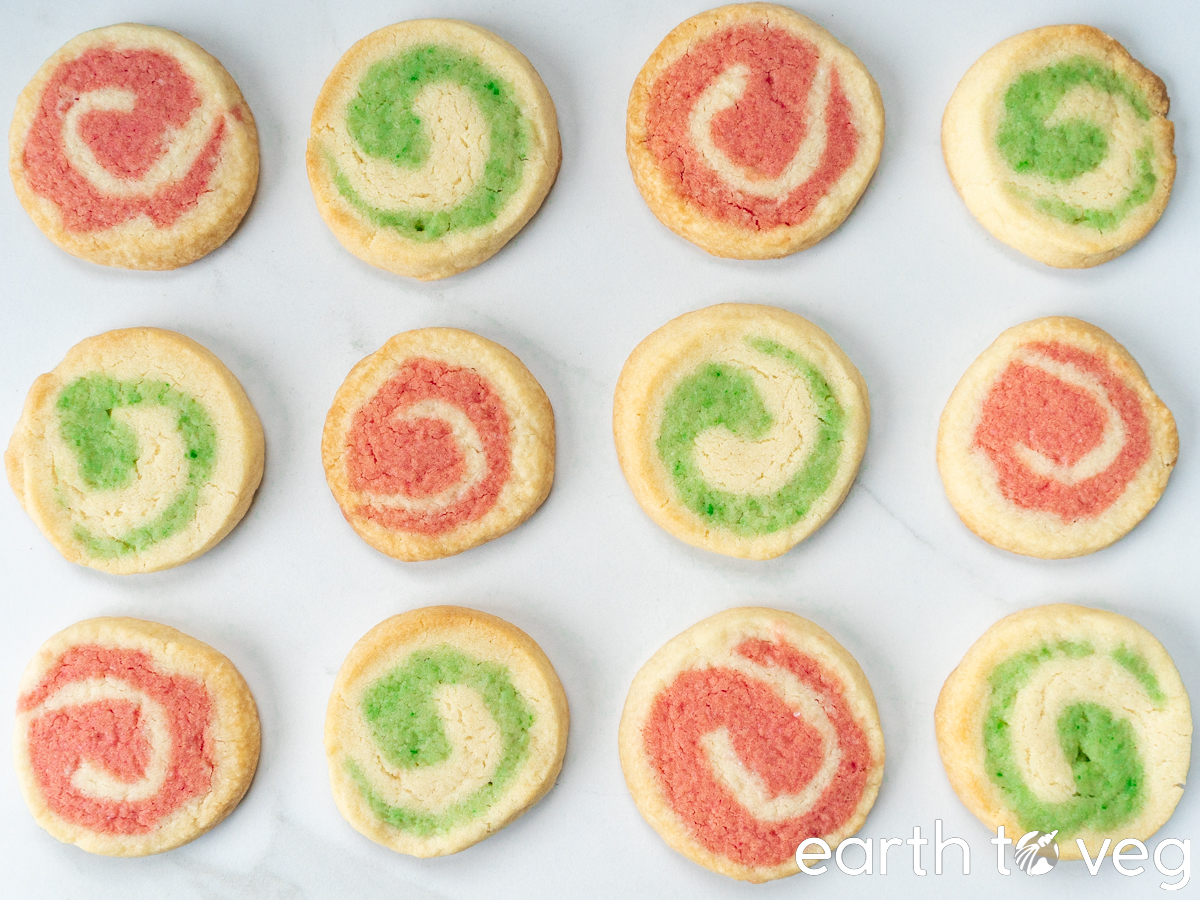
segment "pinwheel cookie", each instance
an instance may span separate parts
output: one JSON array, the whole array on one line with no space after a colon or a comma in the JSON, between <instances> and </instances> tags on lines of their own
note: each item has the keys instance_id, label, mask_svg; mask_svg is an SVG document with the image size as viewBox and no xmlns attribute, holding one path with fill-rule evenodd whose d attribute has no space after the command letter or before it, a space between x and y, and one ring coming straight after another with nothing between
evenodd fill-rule
<instances>
[{"instance_id":1,"label":"pinwheel cookie","mask_svg":"<svg viewBox=\"0 0 1200 900\"><path fill-rule=\"evenodd\" d=\"M98 618L78 622L44 643L22 676L15 732L15 760L21 791L38 824L55 837L93 853L112 856L142 856L165 851L191 841L223 820L239 804L253 777L259 756L260 734L256 705L244 680L227 658L207 645L167 626L130 618Z\"/></svg>"},{"instance_id":2,"label":"pinwheel cookie","mask_svg":"<svg viewBox=\"0 0 1200 900\"><path fill-rule=\"evenodd\" d=\"M1090 859L1105 855L1119 839L1148 839L1170 817L1182 795L1189 767L1192 727L1189 698L1169 654L1153 636L1134 621L1113 613L1063 603L1018 612L997 622L971 648L942 688L936 710L937 740L948 777L959 798L992 831L1002 824L1014 838L1031 831L1054 832L1063 859L1081 859L1078 840L1084 841Z\"/></svg>"},{"instance_id":3,"label":"pinwheel cookie","mask_svg":"<svg viewBox=\"0 0 1200 900\"><path fill-rule=\"evenodd\" d=\"M514 47L482 28L456 20L414 20L383 28L358 41L339 61L323 87L314 109L307 158L308 175L320 214L347 250L376 267L424 280L443 278L482 263L507 243L537 211L557 176L561 154L555 109L547 89L529 61Z\"/></svg>"},{"instance_id":4,"label":"pinwheel cookie","mask_svg":"<svg viewBox=\"0 0 1200 900\"><path fill-rule=\"evenodd\" d=\"M1043 27L1012 37L988 51L967 72L951 97L943 118L942 139L946 163L954 183L973 215L999 240L1037 260L1058 267L1079 268L1097 265L1128 250L1156 224L1169 198L1175 173L1174 125L1166 118L1170 104L1162 81L1135 60L1117 41L1095 28L1079 25Z\"/></svg>"},{"instance_id":5,"label":"pinwheel cookie","mask_svg":"<svg viewBox=\"0 0 1200 900\"><path fill-rule=\"evenodd\" d=\"M1129 532L1156 503L1165 488L1178 454L1178 438L1173 416L1153 392L1136 362L1122 346L1100 329L1076 319L1055 316L1028 322L1005 331L970 367L950 397L940 421L937 458L947 496L966 525L979 536L1002 549L1047 559L1084 555L1106 547Z\"/></svg>"},{"instance_id":6,"label":"pinwheel cookie","mask_svg":"<svg viewBox=\"0 0 1200 900\"><path fill-rule=\"evenodd\" d=\"M674 849L715 872L757 883L799 872L794 855L804 839L821 837L833 847L860 829L878 793L883 774L884 746L877 709L869 683L855 659L820 627L792 613L763 608L738 608L707 618L667 643L640 670L631 685L620 724L619 749L626 782L642 815Z\"/></svg>"},{"instance_id":7,"label":"pinwheel cookie","mask_svg":"<svg viewBox=\"0 0 1200 900\"><path fill-rule=\"evenodd\" d=\"M395 616L377 625L354 646L337 676L327 712L325 741L335 802L345 819L363 835L388 848L420 858L457 853L507 825L551 789L563 763L568 729L568 703L555 671L537 644L520 629L492 615L456 607L430 607Z\"/></svg>"},{"instance_id":8,"label":"pinwheel cookie","mask_svg":"<svg viewBox=\"0 0 1200 900\"><path fill-rule=\"evenodd\" d=\"M155 328L135 328L108 332L77 344L53 371L35 380L4 458L10 485L27 513L64 557L71 561L116 574L151 572L176 566L197 557L218 543L244 515L263 476L264 444L261 424L238 380L211 352L183 335Z\"/></svg>"},{"instance_id":9,"label":"pinwheel cookie","mask_svg":"<svg viewBox=\"0 0 1200 900\"><path fill-rule=\"evenodd\" d=\"M241 221L256 190L259 161L254 119L235 82L216 59L184 37L162 28L124 23L87 32L68 42L43 65L18 99L10 134L10 172L19 200L45 235L70 253L96 263L132 269L172 269L194 261L224 243Z\"/></svg>"},{"instance_id":10,"label":"pinwheel cookie","mask_svg":"<svg viewBox=\"0 0 1200 900\"><path fill-rule=\"evenodd\" d=\"M767 559L781 555L815 530L837 509L850 489L865 448L869 421L867 389L859 372L828 334L798 315L765 305L723 304L680 316L649 336L630 355L619 378L614 399L613 427L619 462L637 501L651 518L673 535L695 546L742 558Z\"/></svg>"},{"instance_id":11,"label":"pinwheel cookie","mask_svg":"<svg viewBox=\"0 0 1200 900\"><path fill-rule=\"evenodd\" d=\"M685 21L664 39L640 72L629 98L626 147L636 184L653 212L667 227L714 255L746 259L779 258L813 245L838 227L858 202L879 161L884 131L883 103L876 83L856 56L821 27L788 8L763 2L719 7Z\"/></svg>"},{"instance_id":12,"label":"pinwheel cookie","mask_svg":"<svg viewBox=\"0 0 1200 900\"><path fill-rule=\"evenodd\" d=\"M451 328L429 328L398 334L353 369L337 393L326 420L321 450L328 484L347 521L363 539L382 552L401 560L424 560L453 555L504 534L529 518L547 497L553 480L555 442L553 412L544 391L518 358L503 347L472 333Z\"/></svg>"}]
</instances>

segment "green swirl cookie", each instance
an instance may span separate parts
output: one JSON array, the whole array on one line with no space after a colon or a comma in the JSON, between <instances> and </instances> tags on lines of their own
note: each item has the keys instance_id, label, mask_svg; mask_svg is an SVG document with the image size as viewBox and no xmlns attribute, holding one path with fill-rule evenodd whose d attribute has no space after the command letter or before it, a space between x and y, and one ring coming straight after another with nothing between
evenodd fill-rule
<instances>
[{"instance_id":1,"label":"green swirl cookie","mask_svg":"<svg viewBox=\"0 0 1200 900\"><path fill-rule=\"evenodd\" d=\"M78 563L117 574L158 571L188 561L213 547L244 516L262 476L264 453L262 426L238 380L213 354L185 336L151 327L108 332L77 344L58 367L35 381L5 457L10 484L26 511L64 557Z\"/></svg>"},{"instance_id":2,"label":"green swirl cookie","mask_svg":"<svg viewBox=\"0 0 1200 900\"><path fill-rule=\"evenodd\" d=\"M341 59L325 83L314 110L307 159L310 182L322 217L347 249L376 267L425 280L441 278L477 265L500 249L535 213L555 180L561 156L554 105L540 77L521 53L495 35L468 23L452 20L415 20L380 29L355 44Z\"/></svg>"},{"instance_id":3,"label":"green swirl cookie","mask_svg":"<svg viewBox=\"0 0 1200 900\"><path fill-rule=\"evenodd\" d=\"M375 627L355 645L338 674L328 708L325 737L333 793L340 811L355 830L392 850L420 857L441 856L462 850L508 824L549 790L561 769L568 728L567 702L560 683L544 652L524 632L496 617L459 607L430 607L395 616Z\"/></svg>"},{"instance_id":4,"label":"green swirl cookie","mask_svg":"<svg viewBox=\"0 0 1200 900\"><path fill-rule=\"evenodd\" d=\"M1060 603L1023 611L996 622L972 647L944 685L936 710L938 744L949 779L960 799L991 831L1002 825L1014 840L1029 831L1054 832L1063 859L1080 859L1079 839L1093 859L1124 838L1146 840L1170 817L1183 792L1190 760L1192 723L1188 696L1172 660L1158 641L1136 622L1113 613Z\"/></svg>"},{"instance_id":5,"label":"green swirl cookie","mask_svg":"<svg viewBox=\"0 0 1200 900\"><path fill-rule=\"evenodd\" d=\"M1017 35L992 48L971 67L952 96L943 118L943 149L951 177L972 213L997 239L1051 266L1077 268L1092 266L1123 253L1144 236L1159 219L1169 198L1175 171L1172 124L1166 117L1169 106L1165 85L1112 38L1092 27L1075 25L1045 27Z\"/></svg>"},{"instance_id":6,"label":"green swirl cookie","mask_svg":"<svg viewBox=\"0 0 1200 900\"><path fill-rule=\"evenodd\" d=\"M827 334L797 315L767 306L724 304L679 317L645 339L630 356L619 379L614 400L614 431L619 461L636 499L656 523L690 544L730 555L759 560L778 556L812 533L837 509L852 485L865 445L870 415L866 387L856 368Z\"/></svg>"}]
</instances>

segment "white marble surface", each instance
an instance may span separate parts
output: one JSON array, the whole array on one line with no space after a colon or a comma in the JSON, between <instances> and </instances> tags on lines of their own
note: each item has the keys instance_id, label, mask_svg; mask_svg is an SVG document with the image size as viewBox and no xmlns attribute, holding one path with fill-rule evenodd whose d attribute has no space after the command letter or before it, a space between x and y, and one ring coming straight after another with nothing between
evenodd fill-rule
<instances>
[{"instance_id":1,"label":"white marble surface","mask_svg":"<svg viewBox=\"0 0 1200 900\"><path fill-rule=\"evenodd\" d=\"M885 781L862 837L908 836L938 819L974 846L973 874L917 877L906 864L887 875L796 877L753 890L756 897L942 896L965 888L979 898L1089 891L1098 898L1159 895L1155 871L1133 878L1066 864L1041 879L997 875L988 834L952 795L936 753L931 712L941 683L972 641L1003 613L1061 599L1111 608L1139 619L1167 645L1192 691L1200 690L1197 524L1200 476L1194 453L1200 414L1196 148L1200 139L1200 12L1192 2L1017 0L1004 4L812 0L802 8L854 49L880 82L889 124L880 170L847 224L819 246L781 262L714 260L657 224L633 186L623 155L625 100L635 74L663 35L705 4L691 0L494 0L392 0L180 3L176 0L7 3L0 32L0 96L4 113L44 59L82 29L135 20L177 29L217 55L239 82L258 120L262 144L262 182L247 220L224 248L176 273L133 273L73 260L40 235L7 187L0 189L5 311L0 358L0 428L11 429L31 381L85 335L142 323L178 329L212 348L242 380L267 429L267 476L246 520L214 551L180 569L116 579L63 562L4 489L0 491L0 554L6 624L0 631L0 690L12 703L20 670L43 639L80 618L121 613L165 621L217 646L242 669L261 706L264 740L260 771L246 800L224 824L191 845L151 859L97 859L47 837L28 817L11 771L0 772L2 895L15 898L736 897L750 890L676 856L641 820L623 785L615 744L619 712L632 674L664 641L703 617L733 605L766 604L797 611L827 628L859 658L878 696L889 753ZM311 105L329 69L354 40L389 22L422 16L462 16L493 30L522 49L542 74L557 104L564 147L562 174L540 213L502 253L473 271L428 286L385 275L345 253L316 214L302 164ZM809 541L772 563L740 562L686 547L655 527L634 503L617 466L610 433L611 393L624 358L642 337L675 315L723 300L773 303L811 318L834 336L866 376L875 415L861 476L838 515ZM425 862L395 855L364 840L341 820L329 796L321 738L325 704L337 666L356 639L388 614L437 602L471 605L510 619L536 638L556 665L569 695L574 722L559 785L515 825L458 856ZM964 368L1006 326L1053 312L1080 316L1110 331L1131 350L1177 418L1183 453L1163 501L1126 540L1089 558L1047 563L996 551L965 530L944 498L933 457L938 414ZM1024 29L1068 20L1105 28L1164 79L1172 97L1180 172L1160 226L1126 256L1090 271L1053 271L998 244L973 221L947 179L938 144L941 110L962 73L989 46ZM513 349L541 381L555 406L559 443L556 487L542 510L513 534L452 559L412 566L370 550L343 522L324 484L318 437L330 399L351 365L396 332L429 324L470 328ZM1191 789L1159 837L1200 839L1200 790Z\"/></svg>"}]
</instances>

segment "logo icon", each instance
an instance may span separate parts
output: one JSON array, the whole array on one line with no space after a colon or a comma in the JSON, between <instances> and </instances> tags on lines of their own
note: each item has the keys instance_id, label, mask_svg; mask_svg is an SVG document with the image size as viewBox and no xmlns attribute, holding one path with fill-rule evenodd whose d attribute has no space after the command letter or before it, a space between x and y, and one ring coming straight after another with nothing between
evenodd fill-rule
<instances>
[{"instance_id":1,"label":"logo icon","mask_svg":"<svg viewBox=\"0 0 1200 900\"><path fill-rule=\"evenodd\" d=\"M1053 840L1058 830L1048 833L1037 831L1031 831L1022 836L1017 842L1014 848L1014 861L1017 867L1029 875L1041 875L1051 871L1059 860L1059 850L1057 842Z\"/></svg>"}]
</instances>

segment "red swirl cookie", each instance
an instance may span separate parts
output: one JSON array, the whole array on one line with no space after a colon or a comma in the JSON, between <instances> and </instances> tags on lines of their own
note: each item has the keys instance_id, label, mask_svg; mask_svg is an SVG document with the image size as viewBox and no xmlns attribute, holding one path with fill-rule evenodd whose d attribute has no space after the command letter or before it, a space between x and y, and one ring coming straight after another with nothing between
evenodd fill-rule
<instances>
[{"instance_id":1,"label":"red swirl cookie","mask_svg":"<svg viewBox=\"0 0 1200 900\"><path fill-rule=\"evenodd\" d=\"M821 838L833 847L859 830L874 802L883 776L883 738L872 690L856 660L824 630L795 614L766 608L736 608L704 620L665 644L638 673L630 689L620 724L619 749L626 782L642 815L673 848L715 872L758 883L799 872L794 855L804 839Z\"/></svg>"},{"instance_id":2,"label":"red swirl cookie","mask_svg":"<svg viewBox=\"0 0 1200 900\"><path fill-rule=\"evenodd\" d=\"M10 132L10 172L19 200L38 226L55 243L72 254L99 264L135 269L172 269L195 261L226 241L247 211L258 182L258 144L254 120L235 82L216 59L177 33L148 25L122 24L83 33L66 44L44 64L19 97Z\"/></svg>"},{"instance_id":3,"label":"red swirl cookie","mask_svg":"<svg viewBox=\"0 0 1200 900\"><path fill-rule=\"evenodd\" d=\"M504 534L526 520L545 500L552 484L554 464L554 421L549 399L532 375L512 352L473 333L451 328L428 328L398 334L353 369L337 393L326 420L321 452L330 488L348 522L363 539L382 552L401 560L433 559L453 555Z\"/></svg>"},{"instance_id":4,"label":"red swirl cookie","mask_svg":"<svg viewBox=\"0 0 1200 900\"><path fill-rule=\"evenodd\" d=\"M221 821L237 806L250 784L258 761L260 734L256 705L245 682L227 658L209 646L170 627L131 618L97 618L79 622L51 638L40 649L22 677L14 738L17 774L24 798L38 824L58 839L93 853L112 856L142 856L169 850L194 839Z\"/></svg>"},{"instance_id":5,"label":"red swirl cookie","mask_svg":"<svg viewBox=\"0 0 1200 900\"><path fill-rule=\"evenodd\" d=\"M1107 546L1129 532L1157 502L1167 484L1178 453L1178 435L1172 414L1152 390L1135 359L1107 333L1075 318L1051 317L1031 321L1005 331L969 368L951 396L940 420L937 461L947 495L964 523L979 536L1002 549L1045 559L1082 556Z\"/></svg>"},{"instance_id":6,"label":"red swirl cookie","mask_svg":"<svg viewBox=\"0 0 1200 900\"><path fill-rule=\"evenodd\" d=\"M720 7L686 20L665 38L641 70L630 94L627 121L627 153L637 186L654 214L672 230L714 255L745 259L778 258L809 247L837 228L857 203L879 162L884 130L883 104L876 82L855 55L816 23L785 7L761 2Z\"/></svg>"}]
</instances>

